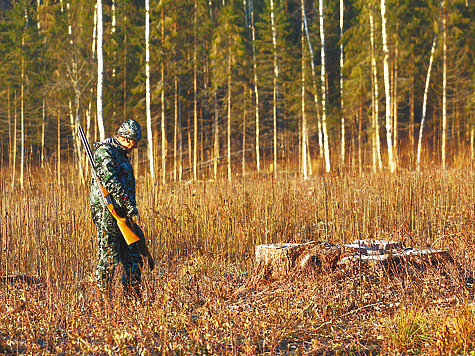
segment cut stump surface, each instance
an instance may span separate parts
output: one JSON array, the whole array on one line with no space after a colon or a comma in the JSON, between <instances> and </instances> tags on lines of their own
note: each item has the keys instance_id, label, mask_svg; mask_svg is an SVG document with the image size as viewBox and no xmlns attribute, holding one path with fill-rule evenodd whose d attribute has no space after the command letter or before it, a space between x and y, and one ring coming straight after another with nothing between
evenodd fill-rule
<instances>
[{"instance_id":1,"label":"cut stump surface","mask_svg":"<svg viewBox=\"0 0 475 356\"><path fill-rule=\"evenodd\" d=\"M379 240L359 240L343 245L336 245L326 242L314 241L302 244L296 243L282 243L258 245L255 249L255 265L253 273L244 288L290 279L303 273L324 273L342 267L350 265L363 267L379 268L387 273L387 267L394 271L403 269L409 266L420 269L448 262L453 263L453 259L447 251L431 249L423 249L406 248L402 242Z\"/></svg>"}]
</instances>

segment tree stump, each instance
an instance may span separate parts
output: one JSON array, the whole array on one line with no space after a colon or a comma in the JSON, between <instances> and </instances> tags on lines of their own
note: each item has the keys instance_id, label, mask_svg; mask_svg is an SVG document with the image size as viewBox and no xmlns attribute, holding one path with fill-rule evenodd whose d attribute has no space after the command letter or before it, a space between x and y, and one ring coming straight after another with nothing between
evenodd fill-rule
<instances>
[{"instance_id":1,"label":"tree stump","mask_svg":"<svg viewBox=\"0 0 475 356\"><path fill-rule=\"evenodd\" d=\"M331 269L335 267L338 262L341 248L335 245L327 243L313 241L305 244L291 243L280 243L255 246L255 268L248 285L256 285L262 283L270 283L279 280L289 279L290 276L302 273L309 273L324 269Z\"/></svg>"},{"instance_id":2,"label":"tree stump","mask_svg":"<svg viewBox=\"0 0 475 356\"><path fill-rule=\"evenodd\" d=\"M359 240L343 245L336 245L326 242L314 241L303 244L295 243L281 243L258 245L255 249L255 264L253 273L245 284L234 293L239 294L251 288L264 284L268 284L278 281L292 282L297 278L307 278L316 273L325 273L340 268L344 270L355 268L368 268L377 269L384 274L393 273L401 273L410 268L423 269L430 266L436 266L447 262L454 263L453 259L448 252L429 248L425 250L406 248L402 242L370 239L366 240Z\"/></svg>"}]
</instances>

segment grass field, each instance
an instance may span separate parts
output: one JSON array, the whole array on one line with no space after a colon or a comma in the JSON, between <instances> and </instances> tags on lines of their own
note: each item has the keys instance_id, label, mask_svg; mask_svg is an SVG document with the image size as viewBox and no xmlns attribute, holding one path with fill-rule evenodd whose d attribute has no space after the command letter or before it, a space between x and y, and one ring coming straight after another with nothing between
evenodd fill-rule
<instances>
[{"instance_id":1,"label":"grass field","mask_svg":"<svg viewBox=\"0 0 475 356\"><path fill-rule=\"evenodd\" d=\"M153 188L142 175L138 180L138 199L141 222L156 262L156 269L144 271L144 304L128 303L122 294L119 270L114 283L116 287L111 303L105 302L93 280L97 254L96 232L89 211L88 188L81 185L74 167L64 167L59 184L54 170L31 169L25 190L12 189L8 171L2 167L1 191L0 262L2 281L0 285L0 354L125 354L129 355L178 354L290 354L333 355L468 354L475 349L475 316L473 304L474 236L475 183L471 166L445 171L425 169L420 172L400 171L392 175L354 172L320 176L307 180L282 175L277 180L267 176L252 176L229 183L225 180L175 183ZM317 240L341 244L362 238L379 238L402 241L408 246L422 248L428 246L448 250L457 264L412 275L386 275L377 270L339 269L316 275L256 287L238 295L232 294L252 275L255 245L276 242L302 242Z\"/></svg>"}]
</instances>

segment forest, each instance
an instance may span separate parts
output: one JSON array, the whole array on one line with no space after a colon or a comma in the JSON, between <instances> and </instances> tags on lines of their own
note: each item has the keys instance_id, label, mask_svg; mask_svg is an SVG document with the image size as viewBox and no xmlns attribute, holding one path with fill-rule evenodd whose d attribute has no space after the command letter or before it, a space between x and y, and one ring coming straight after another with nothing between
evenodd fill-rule
<instances>
[{"instance_id":1,"label":"forest","mask_svg":"<svg viewBox=\"0 0 475 356\"><path fill-rule=\"evenodd\" d=\"M0 354L85 355L439 355L472 354L475 349L475 192L474 175L475 141L474 102L475 10L472 0L241 0L70 0L2 0L0 10ZM150 252L142 265L141 298L132 301L121 283L123 266L118 264L109 294L96 284L100 241L90 211L89 170L77 132L82 126L90 144L116 134L118 127L128 118L140 121L144 136L131 158L137 185L137 218ZM313 253L273 263L290 268L278 276L258 260L258 250L284 250L283 246ZM364 243L389 246L385 253L356 249Z\"/></svg>"},{"instance_id":2,"label":"forest","mask_svg":"<svg viewBox=\"0 0 475 356\"><path fill-rule=\"evenodd\" d=\"M252 170L292 170L305 177L317 171L329 171L348 167L396 170L419 168L422 163L456 166L459 158L474 158L474 73L475 29L473 25L474 7L469 0L417 1L395 0L381 1L339 0L300 1L286 0L161 1L111 0L103 1L11 0L0 6L1 66L0 126L3 162L14 168L78 157L77 127L83 124L91 142L114 135L119 125L128 118L137 119L142 125L145 137L139 160L144 169L161 177L161 182L210 176L245 174L246 165Z\"/></svg>"}]
</instances>

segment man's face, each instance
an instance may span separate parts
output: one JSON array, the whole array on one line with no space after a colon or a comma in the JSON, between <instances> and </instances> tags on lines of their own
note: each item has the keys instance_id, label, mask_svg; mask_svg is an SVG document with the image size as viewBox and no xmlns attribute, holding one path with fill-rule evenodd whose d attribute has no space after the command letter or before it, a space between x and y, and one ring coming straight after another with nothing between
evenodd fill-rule
<instances>
[{"instance_id":1,"label":"man's face","mask_svg":"<svg viewBox=\"0 0 475 356\"><path fill-rule=\"evenodd\" d=\"M119 136L118 139L119 143L126 149L127 153L131 153L132 151L138 147L139 141L137 141L127 138Z\"/></svg>"}]
</instances>

